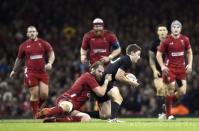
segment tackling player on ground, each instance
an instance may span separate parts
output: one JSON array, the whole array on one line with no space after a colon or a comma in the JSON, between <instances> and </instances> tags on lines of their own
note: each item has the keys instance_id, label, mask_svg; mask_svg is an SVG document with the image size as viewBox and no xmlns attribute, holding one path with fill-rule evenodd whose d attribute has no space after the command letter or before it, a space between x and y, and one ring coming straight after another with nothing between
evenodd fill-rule
<instances>
[{"instance_id":1,"label":"tackling player on ground","mask_svg":"<svg viewBox=\"0 0 199 131\"><path fill-rule=\"evenodd\" d=\"M67 91L57 98L56 102L56 106L51 108L46 108L42 109L39 113L36 114L37 118L47 117L44 121L45 122L85 122L90 121L91 117L87 114L79 111L79 110L84 103L89 99L90 95L91 92L95 93L98 96L104 96L105 93L107 89L108 83L108 82L112 80L111 74L107 74L103 83L101 86L97 83L102 80L101 79L104 72L104 68L102 63L100 62L96 62L91 66L90 71L83 74L76 81L68 91ZM62 115L62 117L57 117L56 116L57 115ZM47 118L51 116L55 116L51 118ZM68 113L65 116L64 113Z\"/></svg>"},{"instance_id":2,"label":"tackling player on ground","mask_svg":"<svg viewBox=\"0 0 199 131\"><path fill-rule=\"evenodd\" d=\"M10 73L10 77L13 78L15 77L18 70L21 65L23 57L24 58L25 58L24 81L25 85L29 90L30 94L30 103L32 108L33 114L34 116L39 110L39 108L48 96L49 89L48 84L48 75L46 71L51 70L55 57L54 52L50 44L46 41L42 39L37 37L39 35L35 26L29 26L27 29L27 36L29 39L22 43L19 48L18 53L12 72ZM47 64L45 61L47 57L48 59Z\"/></svg>"},{"instance_id":3,"label":"tackling player on ground","mask_svg":"<svg viewBox=\"0 0 199 131\"><path fill-rule=\"evenodd\" d=\"M171 27L171 35L169 35L166 39L166 40L161 43L157 53L157 59L159 64L160 64L163 75L163 81L168 90L167 96L166 99L166 114L168 119L172 118L171 113L172 102L174 98L178 98L182 96L186 93L187 84L186 75L187 74L191 73L192 69L192 65L193 57L192 51L189 39L187 36L181 34L182 26L181 22L177 20L176 20L172 22ZM187 55L186 54L188 62L189 63L185 63L185 52ZM163 59L162 57L164 53L165 55L165 60L163 63ZM175 89L175 86L177 82L178 87L179 88Z\"/></svg>"}]
</instances>

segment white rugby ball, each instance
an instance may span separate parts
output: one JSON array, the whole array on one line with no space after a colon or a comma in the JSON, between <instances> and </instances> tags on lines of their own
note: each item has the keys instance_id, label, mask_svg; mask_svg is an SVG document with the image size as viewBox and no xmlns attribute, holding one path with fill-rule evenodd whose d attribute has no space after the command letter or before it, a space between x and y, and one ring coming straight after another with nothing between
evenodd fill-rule
<instances>
[{"instance_id":1,"label":"white rugby ball","mask_svg":"<svg viewBox=\"0 0 199 131\"><path fill-rule=\"evenodd\" d=\"M126 76L129 80L133 81L137 81L137 79L135 75L131 73L127 73Z\"/></svg>"}]
</instances>

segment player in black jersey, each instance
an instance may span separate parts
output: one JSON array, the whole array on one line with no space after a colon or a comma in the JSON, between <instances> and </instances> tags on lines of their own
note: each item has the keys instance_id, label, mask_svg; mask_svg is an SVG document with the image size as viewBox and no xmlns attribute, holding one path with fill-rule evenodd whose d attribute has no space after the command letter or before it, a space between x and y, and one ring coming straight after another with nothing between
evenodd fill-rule
<instances>
[{"instance_id":1,"label":"player in black jersey","mask_svg":"<svg viewBox=\"0 0 199 131\"><path fill-rule=\"evenodd\" d=\"M131 86L135 87L139 86L139 83L136 81L132 80L132 81L127 78L126 75L127 71L132 67L132 64L135 64L140 59L141 49L138 45L134 44L130 44L126 49L126 55L118 58L110 63L107 67L104 73L103 78L105 78L105 75L108 74L112 74L112 81L109 82L106 93L105 94L103 97L97 97L97 99L99 103L99 116L102 118L108 118L106 117L110 116L109 122L118 122L118 120L116 119L118 112L120 106L123 100L123 99L119 91L119 90L114 84L116 81L119 82L125 83ZM101 83L103 83L104 80L102 79Z\"/></svg>"},{"instance_id":2,"label":"player in black jersey","mask_svg":"<svg viewBox=\"0 0 199 131\"><path fill-rule=\"evenodd\" d=\"M149 51L149 60L150 66L153 72L154 79L154 83L156 90L156 94L158 98L158 106L162 107L161 108L160 112L162 113L160 114L159 115L159 119L164 119L166 116L163 109L165 108L163 106L164 102L164 98L166 91L163 85L162 74L161 68L157 61L156 56L157 51L159 46L162 40L163 41L164 41L168 34L168 31L166 27L164 26L158 26L157 31L158 38L155 38L152 42L151 49Z\"/></svg>"}]
</instances>

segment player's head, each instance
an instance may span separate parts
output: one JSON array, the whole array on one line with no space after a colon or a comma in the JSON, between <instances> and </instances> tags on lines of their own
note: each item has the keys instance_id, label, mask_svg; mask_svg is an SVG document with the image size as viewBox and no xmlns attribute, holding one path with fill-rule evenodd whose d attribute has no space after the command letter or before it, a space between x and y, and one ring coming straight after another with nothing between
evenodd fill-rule
<instances>
[{"instance_id":1,"label":"player's head","mask_svg":"<svg viewBox=\"0 0 199 131\"><path fill-rule=\"evenodd\" d=\"M99 81L100 81L104 72L104 67L102 62L99 61L95 62L95 63L91 65L90 69L90 73L95 76L95 78Z\"/></svg>"},{"instance_id":2,"label":"player's head","mask_svg":"<svg viewBox=\"0 0 199 131\"><path fill-rule=\"evenodd\" d=\"M167 27L165 26L160 25L159 27L158 25L157 32L159 39L165 39L167 37L168 33Z\"/></svg>"},{"instance_id":3,"label":"player's head","mask_svg":"<svg viewBox=\"0 0 199 131\"><path fill-rule=\"evenodd\" d=\"M98 35L98 36L102 34L104 27L104 23L102 19L100 18L95 18L92 23L93 23L93 29L96 35Z\"/></svg>"},{"instance_id":4,"label":"player's head","mask_svg":"<svg viewBox=\"0 0 199 131\"><path fill-rule=\"evenodd\" d=\"M27 29L27 37L32 40L35 40L37 38L38 34L37 30L35 26L29 26Z\"/></svg>"},{"instance_id":5,"label":"player's head","mask_svg":"<svg viewBox=\"0 0 199 131\"><path fill-rule=\"evenodd\" d=\"M138 63L136 62L140 59L141 51L141 47L140 47L136 44L131 44L127 46L126 50L126 54L130 56L132 62Z\"/></svg>"},{"instance_id":6,"label":"player's head","mask_svg":"<svg viewBox=\"0 0 199 131\"><path fill-rule=\"evenodd\" d=\"M171 31L172 35L177 36L181 33L182 27L182 25L180 21L176 20L174 20L171 24Z\"/></svg>"}]
</instances>

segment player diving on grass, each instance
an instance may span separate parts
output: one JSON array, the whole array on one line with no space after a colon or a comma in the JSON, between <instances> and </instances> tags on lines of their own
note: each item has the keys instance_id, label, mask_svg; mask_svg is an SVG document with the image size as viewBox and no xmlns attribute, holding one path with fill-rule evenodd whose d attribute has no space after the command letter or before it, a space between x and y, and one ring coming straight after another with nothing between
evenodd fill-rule
<instances>
[{"instance_id":1,"label":"player diving on grass","mask_svg":"<svg viewBox=\"0 0 199 131\"><path fill-rule=\"evenodd\" d=\"M95 93L99 97L104 95L107 89L108 83L108 82L112 80L112 78L111 74L106 74L104 78L103 84L100 86L98 83L101 79L104 72L104 68L102 63L100 62L96 62L90 67L90 71L83 74L77 79L70 89L57 98L56 102L56 106L49 108L44 108L39 112L36 114L36 118L45 118L43 122L85 122L90 121L91 117L87 114L79 111L79 110L84 103L89 99L90 95L91 92Z\"/></svg>"}]
</instances>

